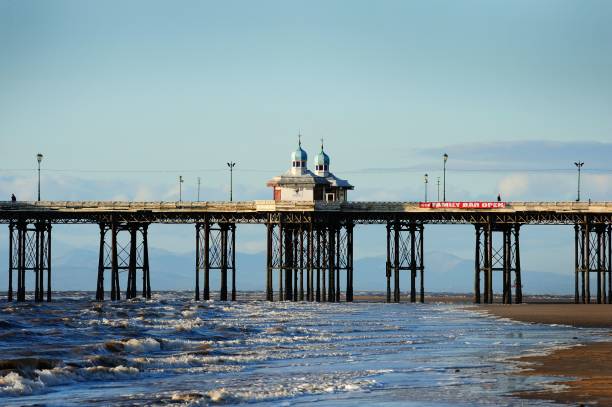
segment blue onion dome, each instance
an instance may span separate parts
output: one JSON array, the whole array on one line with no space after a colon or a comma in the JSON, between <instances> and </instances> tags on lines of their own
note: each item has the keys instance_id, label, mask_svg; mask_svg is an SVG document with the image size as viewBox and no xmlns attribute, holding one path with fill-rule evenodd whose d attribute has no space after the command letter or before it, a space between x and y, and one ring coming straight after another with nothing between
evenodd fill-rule
<instances>
[{"instance_id":1,"label":"blue onion dome","mask_svg":"<svg viewBox=\"0 0 612 407\"><path fill-rule=\"evenodd\" d=\"M321 139L321 150L315 157L315 171L320 175L326 175L329 170L330 159L328 155L324 151L323 139Z\"/></svg>"},{"instance_id":2,"label":"blue onion dome","mask_svg":"<svg viewBox=\"0 0 612 407\"><path fill-rule=\"evenodd\" d=\"M315 157L315 163L314 161L315 166L329 166L330 162L330 157L325 153L323 149L323 145L321 146L321 150Z\"/></svg>"},{"instance_id":3,"label":"blue onion dome","mask_svg":"<svg viewBox=\"0 0 612 407\"><path fill-rule=\"evenodd\" d=\"M298 147L291 155L291 160L295 162L296 161L307 161L307 154L301 147L301 135L298 135Z\"/></svg>"},{"instance_id":4,"label":"blue onion dome","mask_svg":"<svg viewBox=\"0 0 612 407\"><path fill-rule=\"evenodd\" d=\"M292 152L291 156L291 160L294 161L307 161L307 154L301 147L297 147L299 148L293 152Z\"/></svg>"}]
</instances>

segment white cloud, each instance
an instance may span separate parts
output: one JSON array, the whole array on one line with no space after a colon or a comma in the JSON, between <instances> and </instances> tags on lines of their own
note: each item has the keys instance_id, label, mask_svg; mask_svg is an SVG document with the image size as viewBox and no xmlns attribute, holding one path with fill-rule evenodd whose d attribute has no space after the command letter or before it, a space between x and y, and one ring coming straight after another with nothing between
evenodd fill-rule
<instances>
[{"instance_id":1,"label":"white cloud","mask_svg":"<svg viewBox=\"0 0 612 407\"><path fill-rule=\"evenodd\" d=\"M500 194L504 197L512 197L523 196L527 191L529 187L529 179L528 175L524 174L512 174L501 179L498 184L498 189Z\"/></svg>"},{"instance_id":2,"label":"white cloud","mask_svg":"<svg viewBox=\"0 0 612 407\"><path fill-rule=\"evenodd\" d=\"M263 237L262 239L256 240L244 241L244 240L240 242L240 246L238 247L238 251L244 253L253 254L265 252L267 243ZM262 232L262 234L266 232Z\"/></svg>"}]
</instances>

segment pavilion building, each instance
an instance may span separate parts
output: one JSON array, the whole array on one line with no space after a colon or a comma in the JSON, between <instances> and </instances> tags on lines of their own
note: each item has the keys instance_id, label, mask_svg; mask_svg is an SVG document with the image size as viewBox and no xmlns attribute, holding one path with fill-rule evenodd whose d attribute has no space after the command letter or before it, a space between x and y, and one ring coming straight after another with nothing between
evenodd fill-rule
<instances>
[{"instance_id":1,"label":"pavilion building","mask_svg":"<svg viewBox=\"0 0 612 407\"><path fill-rule=\"evenodd\" d=\"M273 189L273 196L275 201L313 201L344 202L348 200L347 191L355 189L348 181L337 177L330 172L330 158L324 151L323 141L321 141L321 150L315 157L315 169L314 173L309 170L307 166L308 158L306 151L303 150L301 144L301 138L298 139L298 148L291 155L291 168L283 174L275 177L268 181L267 185Z\"/></svg>"}]
</instances>

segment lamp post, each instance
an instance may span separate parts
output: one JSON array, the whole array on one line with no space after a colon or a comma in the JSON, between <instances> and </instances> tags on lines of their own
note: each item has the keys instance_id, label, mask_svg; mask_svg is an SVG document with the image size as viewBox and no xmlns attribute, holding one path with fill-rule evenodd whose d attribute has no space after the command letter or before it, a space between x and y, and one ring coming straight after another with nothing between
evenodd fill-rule
<instances>
[{"instance_id":1,"label":"lamp post","mask_svg":"<svg viewBox=\"0 0 612 407\"><path fill-rule=\"evenodd\" d=\"M425 189L424 200L426 202L428 202L428 173L424 174L424 185Z\"/></svg>"},{"instance_id":2,"label":"lamp post","mask_svg":"<svg viewBox=\"0 0 612 407\"><path fill-rule=\"evenodd\" d=\"M230 170L230 202L233 201L233 169L236 163L231 161L227 163L227 164Z\"/></svg>"},{"instance_id":3,"label":"lamp post","mask_svg":"<svg viewBox=\"0 0 612 407\"><path fill-rule=\"evenodd\" d=\"M200 199L200 190L201 178L199 177L197 177L197 200L199 203Z\"/></svg>"},{"instance_id":4,"label":"lamp post","mask_svg":"<svg viewBox=\"0 0 612 407\"><path fill-rule=\"evenodd\" d=\"M41 199L41 195L40 190L41 190L40 185L40 177L41 167L41 163L43 156L41 153L38 153L36 157L37 158L38 168L38 201L42 200Z\"/></svg>"},{"instance_id":5,"label":"lamp post","mask_svg":"<svg viewBox=\"0 0 612 407\"><path fill-rule=\"evenodd\" d=\"M446 184L445 180L446 172L446 165L448 158L448 154L445 153L443 156L443 201L446 202L445 188Z\"/></svg>"},{"instance_id":6,"label":"lamp post","mask_svg":"<svg viewBox=\"0 0 612 407\"><path fill-rule=\"evenodd\" d=\"M183 177L181 176L179 176L179 202L182 202L182 189Z\"/></svg>"},{"instance_id":7,"label":"lamp post","mask_svg":"<svg viewBox=\"0 0 612 407\"><path fill-rule=\"evenodd\" d=\"M578 178L577 193L577 197L576 201L579 202L580 200L580 182L581 168L584 164L584 162L579 161L574 163L578 170Z\"/></svg>"},{"instance_id":8,"label":"lamp post","mask_svg":"<svg viewBox=\"0 0 612 407\"><path fill-rule=\"evenodd\" d=\"M440 177L437 177L437 202L441 201L440 200Z\"/></svg>"}]
</instances>

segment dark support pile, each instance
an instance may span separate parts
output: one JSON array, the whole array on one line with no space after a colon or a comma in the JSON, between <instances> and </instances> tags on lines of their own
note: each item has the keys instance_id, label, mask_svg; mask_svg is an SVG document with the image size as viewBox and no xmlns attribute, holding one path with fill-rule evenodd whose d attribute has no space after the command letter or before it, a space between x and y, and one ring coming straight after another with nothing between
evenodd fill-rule
<instances>
[{"instance_id":1,"label":"dark support pile","mask_svg":"<svg viewBox=\"0 0 612 407\"><path fill-rule=\"evenodd\" d=\"M510 224L494 225L487 223L475 225L476 232L475 259L474 303L493 303L493 271L502 271L503 294L502 299L503 304L511 304L513 300L512 288L514 287L514 301L522 304L522 290L519 236L520 224ZM502 241L499 245L494 245L494 238L495 232L501 235ZM481 299L481 286L484 294ZM512 279L512 273L514 273L514 283Z\"/></svg>"},{"instance_id":2,"label":"dark support pile","mask_svg":"<svg viewBox=\"0 0 612 407\"><path fill-rule=\"evenodd\" d=\"M419 301L424 303L424 247L423 243L424 233L424 227L422 223L406 221L396 221L387 223L387 255L386 268L387 290L387 302L391 302L391 276L394 278L393 302L400 302L400 271L410 271L410 302L416 302L416 287L417 273L419 272L419 279L420 283L419 292Z\"/></svg>"},{"instance_id":3,"label":"dark support pile","mask_svg":"<svg viewBox=\"0 0 612 407\"><path fill-rule=\"evenodd\" d=\"M596 303L612 303L612 225L608 224L592 224L587 221L583 223L575 225L575 303L591 303L591 274L595 272L596 280Z\"/></svg>"},{"instance_id":4,"label":"dark support pile","mask_svg":"<svg viewBox=\"0 0 612 407\"><path fill-rule=\"evenodd\" d=\"M318 301L341 302L341 271L345 271L345 300L349 302L353 301L353 224L347 221L342 223L326 219L306 223L302 222L291 223L280 217L275 222L271 216L267 226L267 273L266 298L270 301L274 301L274 270L278 270L278 300L295 301Z\"/></svg>"},{"instance_id":5,"label":"dark support pile","mask_svg":"<svg viewBox=\"0 0 612 407\"><path fill-rule=\"evenodd\" d=\"M148 223L126 223L110 222L108 223L100 223L100 237L96 300L104 301L104 275L107 270L111 270L111 300L120 300L121 296L119 280L119 272L125 270L128 274L126 292L126 299L137 298L137 270L142 271L142 297L151 299L151 291L148 250ZM118 240L119 232L126 232L130 235L127 243L123 243Z\"/></svg>"},{"instance_id":6,"label":"dark support pile","mask_svg":"<svg viewBox=\"0 0 612 407\"><path fill-rule=\"evenodd\" d=\"M203 300L210 300L210 270L219 270L221 279L220 294L220 301L228 301L228 271L231 271L232 279L231 300L236 301L236 279L235 224L221 222L216 224L206 221L203 223L196 223L196 266L195 297L196 301L200 299L200 272L204 270L204 279Z\"/></svg>"},{"instance_id":7,"label":"dark support pile","mask_svg":"<svg viewBox=\"0 0 612 407\"><path fill-rule=\"evenodd\" d=\"M13 271L17 272L17 290L16 297L17 301L26 301L26 289L25 285L26 271L33 271L35 275L35 281L34 300L41 303L44 299L44 274L47 273L47 301L51 301L51 223L47 221L40 221L33 223L20 221L9 224L9 266L8 301L13 301Z\"/></svg>"}]
</instances>

